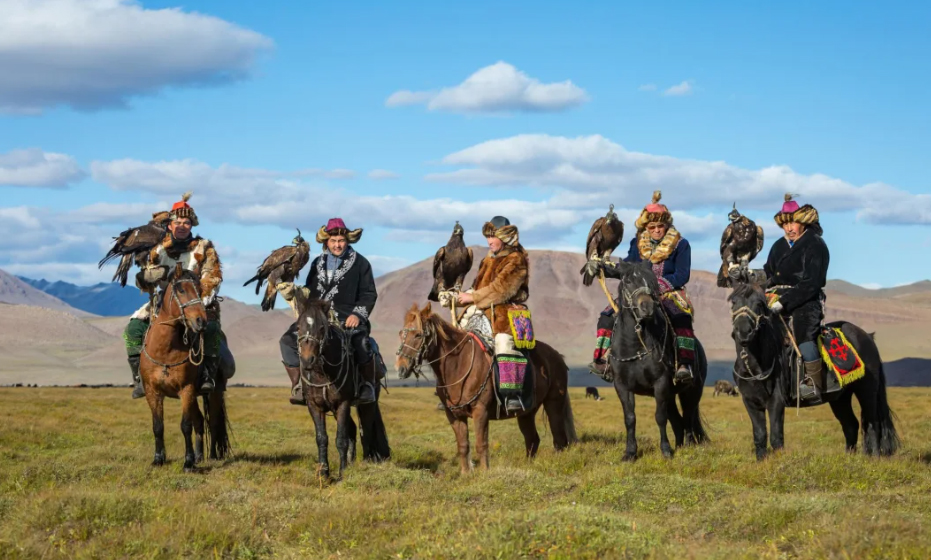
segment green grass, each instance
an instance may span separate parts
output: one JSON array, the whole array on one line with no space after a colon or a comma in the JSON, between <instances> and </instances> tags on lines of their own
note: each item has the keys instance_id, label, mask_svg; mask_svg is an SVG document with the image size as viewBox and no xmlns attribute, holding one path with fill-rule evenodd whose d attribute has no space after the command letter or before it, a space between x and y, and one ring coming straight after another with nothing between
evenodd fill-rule
<instances>
[{"instance_id":1,"label":"green grass","mask_svg":"<svg viewBox=\"0 0 931 560\"><path fill-rule=\"evenodd\" d=\"M286 389L235 388L228 393L236 457L228 461L208 461L198 474L181 473L183 448L177 400L166 402L168 466L149 467L154 447L147 404L129 399L129 389L0 389L0 558L205 557L238 558L534 558L926 558L931 547L930 390L893 389L890 398L905 446L896 458L881 460L844 454L842 432L827 407L787 413L786 451L759 464L753 458L750 425L739 398L707 396L702 405L713 441L707 446L679 450L672 461L659 456L652 399L638 398L639 436L643 457L634 464L622 463L623 435L620 405L611 393L601 403L583 399L582 389L571 391L581 444L557 455L547 432L537 460L526 460L516 422L495 422L491 428L491 470L460 476L453 435L430 389L392 389L382 406L393 450L392 462L380 465L356 463L340 483L322 483L314 476L316 451L310 417L304 409L288 405ZM336 470L335 426L331 418L331 466Z\"/></svg>"}]
</instances>

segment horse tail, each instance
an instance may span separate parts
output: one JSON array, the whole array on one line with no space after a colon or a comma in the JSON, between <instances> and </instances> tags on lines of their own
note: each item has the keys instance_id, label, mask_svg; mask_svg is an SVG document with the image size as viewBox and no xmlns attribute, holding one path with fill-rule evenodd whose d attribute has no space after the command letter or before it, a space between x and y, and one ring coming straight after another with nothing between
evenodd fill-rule
<instances>
[{"instance_id":1,"label":"horse tail","mask_svg":"<svg viewBox=\"0 0 931 560\"><path fill-rule=\"evenodd\" d=\"M361 405L357 409L359 416L361 432L361 440L363 455L363 460L370 460L374 462L381 462L389 459L391 452L383 419L377 402L365 405Z\"/></svg>"},{"instance_id":2,"label":"horse tail","mask_svg":"<svg viewBox=\"0 0 931 560\"><path fill-rule=\"evenodd\" d=\"M891 409L889 405L887 396L886 379L882 362L880 360L878 374L877 412L879 427L879 452L881 456L891 456L899 449L901 442L894 425L895 414Z\"/></svg>"},{"instance_id":3,"label":"horse tail","mask_svg":"<svg viewBox=\"0 0 931 560\"><path fill-rule=\"evenodd\" d=\"M570 445L579 442L575 426L573 412L572 409L568 390L565 392L564 403L563 418L567 441Z\"/></svg>"},{"instance_id":4,"label":"horse tail","mask_svg":"<svg viewBox=\"0 0 931 560\"><path fill-rule=\"evenodd\" d=\"M233 453L229 434L230 427L225 400L225 391L218 389L203 397L204 418L208 428L208 444L211 459L223 459L228 457Z\"/></svg>"}]
</instances>

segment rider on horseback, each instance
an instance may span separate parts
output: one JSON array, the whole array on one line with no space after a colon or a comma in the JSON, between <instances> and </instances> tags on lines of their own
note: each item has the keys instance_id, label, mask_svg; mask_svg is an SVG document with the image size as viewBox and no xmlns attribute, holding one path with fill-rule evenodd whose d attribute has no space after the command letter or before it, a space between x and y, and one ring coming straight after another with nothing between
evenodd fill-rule
<instances>
[{"instance_id":1,"label":"rider on horseback","mask_svg":"<svg viewBox=\"0 0 931 560\"><path fill-rule=\"evenodd\" d=\"M520 245L518 228L510 223L504 216L497 216L484 224L482 231L487 241L490 251L482 261L472 287L469 291L458 294L458 303L469 306L462 317L461 326L468 325L474 314L483 313L491 325L496 356L511 356L513 361L526 367L526 359L517 348L512 331L508 311L510 307L519 306L526 310L525 303L529 296L529 267L528 256L524 248ZM505 405L508 412L517 412L526 408L517 395L506 399Z\"/></svg>"},{"instance_id":2,"label":"rider on horseback","mask_svg":"<svg viewBox=\"0 0 931 560\"><path fill-rule=\"evenodd\" d=\"M781 211L774 216L775 222L783 228L785 235L773 244L764 268L768 283L768 292L776 294L770 300L770 308L785 317L791 317L794 336L805 366L805 377L799 388L799 397L806 400L819 398L826 385L822 360L817 345L819 330L824 317L825 286L830 255L827 246L821 236L822 231L817 210L809 204L800 207L788 193Z\"/></svg>"},{"instance_id":3,"label":"rider on horseback","mask_svg":"<svg viewBox=\"0 0 931 560\"><path fill-rule=\"evenodd\" d=\"M331 302L337 318L352 334L351 338L357 370L362 377L356 404L367 404L375 401L376 365L369 335L371 330L370 317L376 303L377 293L371 266L368 260L350 246L361 238L362 229L349 230L341 218L333 218L317 232L316 241L323 244L323 252L312 261L304 287L295 287L293 283L282 283L277 286L279 292L288 302L296 297L300 300L317 299ZM305 404L301 385L300 358L297 339L298 326L296 321L279 340L283 362L292 384L290 403L300 405Z\"/></svg>"},{"instance_id":4,"label":"rider on horseback","mask_svg":"<svg viewBox=\"0 0 931 560\"><path fill-rule=\"evenodd\" d=\"M693 309L685 288L690 278L691 260L691 250L689 242L673 227L673 218L667 207L659 203L661 192L655 190L651 203L644 208L636 221L637 235L631 240L629 252L624 261L630 263L651 262L653 271L659 283L663 306L670 319L676 335L678 366L675 376L676 383L689 382L692 378L692 367L695 355L695 340L692 317ZM597 324L597 338L593 361L589 367L592 372L610 381L609 366L607 358L615 319L614 309L610 306L602 312ZM605 276L617 277L613 263L604 261Z\"/></svg>"},{"instance_id":5,"label":"rider on horseback","mask_svg":"<svg viewBox=\"0 0 931 560\"><path fill-rule=\"evenodd\" d=\"M195 210L187 203L191 193L186 194L172 206L168 231L161 242L150 250L147 261L136 276L136 284L139 289L152 295L164 291L169 282L170 274L178 264L199 278L199 292L208 313L208 322L204 335L204 365L198 393L205 394L213 390L219 366L222 335L220 327L220 311L217 295L222 279L221 265L216 251L211 241L192 234L192 228L199 224ZM135 386L132 395L134 399L144 397L145 393L139 373L140 357L146 333L150 325L151 303L147 303L132 315L123 335Z\"/></svg>"}]
</instances>

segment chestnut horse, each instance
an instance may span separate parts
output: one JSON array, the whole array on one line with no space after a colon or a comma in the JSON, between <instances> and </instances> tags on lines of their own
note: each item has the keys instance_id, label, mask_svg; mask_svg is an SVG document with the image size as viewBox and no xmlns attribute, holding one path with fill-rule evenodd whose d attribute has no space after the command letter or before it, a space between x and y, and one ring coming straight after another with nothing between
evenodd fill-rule
<instances>
[{"instance_id":1,"label":"chestnut horse","mask_svg":"<svg viewBox=\"0 0 931 560\"><path fill-rule=\"evenodd\" d=\"M207 313L200 296L197 277L179 267L175 271L156 308L158 313L151 313L150 326L146 332L140 364L140 374L152 416L155 450L153 466L162 466L166 460L164 440L164 397L180 398L182 406L181 430L185 439L185 457L183 467L184 472L193 472L195 465L204 459L204 418L197 404L197 386L200 365L203 361L203 334L207 324ZM214 390L204 398L204 407L210 431L210 459L223 459L231 451L227 428L224 387L225 379L218 379ZM197 437L192 444L192 430Z\"/></svg>"},{"instance_id":2,"label":"chestnut horse","mask_svg":"<svg viewBox=\"0 0 931 560\"><path fill-rule=\"evenodd\" d=\"M357 427L351 416L351 407L356 395L358 379L350 338L353 333L329 322L330 302L319 300L309 300L296 303L298 313L298 337L303 395L314 424L318 451L318 476L329 479L328 438L326 423L326 412L334 413L337 425L336 444L339 456L339 475L341 479L345 469L355 460ZM390 458L390 449L378 402L357 405L361 435L363 460L381 462ZM379 357L375 356L370 363L376 368ZM380 390L380 384L376 382L376 398Z\"/></svg>"},{"instance_id":3,"label":"chestnut horse","mask_svg":"<svg viewBox=\"0 0 931 560\"><path fill-rule=\"evenodd\" d=\"M529 354L534 376L534 402L532 407L517 413L508 413L496 395L492 358L474 336L449 324L434 313L429 302L421 311L415 303L406 315L397 354L396 369L402 379L418 373L425 360L433 367L437 385L437 393L444 405L447 418L456 436L461 470L464 474L472 469L469 451L468 419L472 418L476 435L475 445L481 468L489 468L488 439L488 420L515 418L524 437L527 457L534 457L541 441L535 425L535 415L542 404L548 418L556 451L561 450L577 440L568 390L568 368L562 356L550 346L538 340Z\"/></svg>"}]
</instances>

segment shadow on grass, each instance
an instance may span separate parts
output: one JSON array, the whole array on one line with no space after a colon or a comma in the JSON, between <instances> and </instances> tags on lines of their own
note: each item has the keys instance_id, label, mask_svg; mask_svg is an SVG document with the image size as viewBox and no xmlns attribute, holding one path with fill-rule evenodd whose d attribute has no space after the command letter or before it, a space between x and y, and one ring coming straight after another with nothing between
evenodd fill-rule
<instances>
[{"instance_id":1,"label":"shadow on grass","mask_svg":"<svg viewBox=\"0 0 931 560\"><path fill-rule=\"evenodd\" d=\"M918 453L918 461L927 465L931 465L931 450L926 451Z\"/></svg>"},{"instance_id":2,"label":"shadow on grass","mask_svg":"<svg viewBox=\"0 0 931 560\"><path fill-rule=\"evenodd\" d=\"M437 472L440 466L446 460L440 452L433 450L428 450L419 454L416 458L408 459L395 460L395 464L401 468L413 470L428 470L433 473Z\"/></svg>"},{"instance_id":3,"label":"shadow on grass","mask_svg":"<svg viewBox=\"0 0 931 560\"><path fill-rule=\"evenodd\" d=\"M233 461L261 464L266 465L284 465L308 460L307 456L292 453L264 455L260 454L251 454L243 453L236 456Z\"/></svg>"},{"instance_id":4,"label":"shadow on grass","mask_svg":"<svg viewBox=\"0 0 931 560\"><path fill-rule=\"evenodd\" d=\"M615 434L611 435L600 433L583 433L580 437L580 443L584 444L589 443L599 443L609 445L619 445L626 442L626 436L623 434Z\"/></svg>"}]
</instances>

